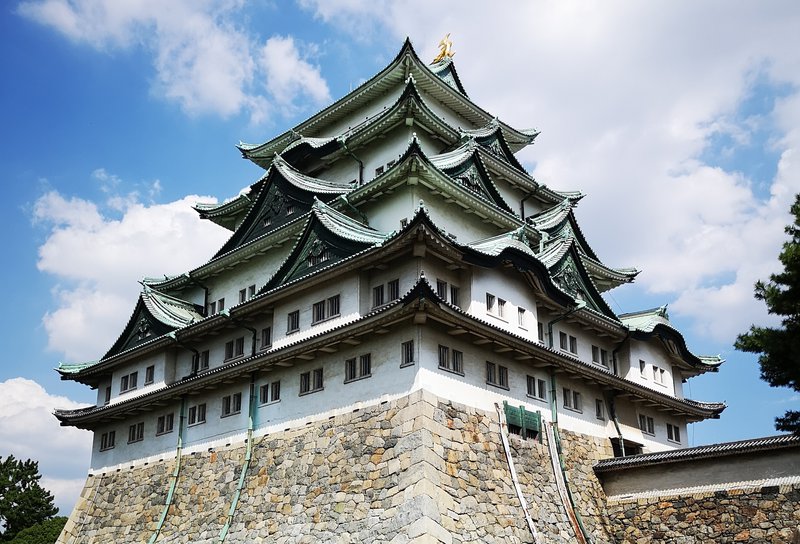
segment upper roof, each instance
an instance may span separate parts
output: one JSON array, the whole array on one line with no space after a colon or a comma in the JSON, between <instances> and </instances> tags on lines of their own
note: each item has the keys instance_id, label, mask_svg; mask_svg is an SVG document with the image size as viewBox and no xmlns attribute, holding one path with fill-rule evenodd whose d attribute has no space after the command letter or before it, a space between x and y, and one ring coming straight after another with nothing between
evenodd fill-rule
<instances>
[{"instance_id":1,"label":"upper roof","mask_svg":"<svg viewBox=\"0 0 800 544\"><path fill-rule=\"evenodd\" d=\"M630 313L620 314L619 319L631 333L632 337L645 340L656 338L661 340L669 352L677 355L691 367L699 372L716 371L724 361L720 356L699 356L692 353L687 348L684 337L671 323L667 311L667 305L659 307Z\"/></svg>"},{"instance_id":2,"label":"upper roof","mask_svg":"<svg viewBox=\"0 0 800 544\"><path fill-rule=\"evenodd\" d=\"M413 77L418 87L455 112L475 127L483 127L495 118L469 99L458 79L451 60L445 66L440 63L435 66L435 71L421 60L407 38L399 52L388 66L357 88L318 113L282 134L262 144L246 144L241 142L238 146L244 157L262 166L270 161L273 155L282 151L300 134L307 137L332 136L324 133L325 129L383 94L388 90L403 84L409 76ZM504 123L497 121L507 140L514 150L518 150L532 142L538 132L530 130L518 130ZM454 86L446 81L447 75L452 75L458 83Z\"/></svg>"}]
</instances>

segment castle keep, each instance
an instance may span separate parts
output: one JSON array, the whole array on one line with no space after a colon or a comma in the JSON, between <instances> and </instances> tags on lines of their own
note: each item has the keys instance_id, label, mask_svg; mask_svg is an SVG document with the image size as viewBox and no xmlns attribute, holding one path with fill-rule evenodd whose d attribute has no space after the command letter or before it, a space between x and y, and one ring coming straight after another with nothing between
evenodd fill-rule
<instances>
[{"instance_id":1,"label":"castle keep","mask_svg":"<svg viewBox=\"0 0 800 544\"><path fill-rule=\"evenodd\" d=\"M722 360L691 353L663 307L617 316L602 299L602 293L634 280L637 270L608 266L593 251L575 219L582 193L556 191L532 178L513 154L534 142L538 131L513 128L472 102L458 76L447 41L432 65L421 61L408 40L386 68L328 108L263 144L239 144L242 156L263 168L265 174L240 195L220 205L197 205L199 215L232 232L228 241L203 265L180 276L147 279L123 333L98 361L59 366L61 376L98 390L96 406L55 413L63 424L91 430L94 435L90 477L59 542L449 542L610 542L663 537L647 502L665 503L618 474L632 458L636 470L675 460L687 443L686 424L719 416L725 405L685 398L682 385L694 376L717 369ZM776 474L730 499L746 514L712 535L742 536L751 502L773 495L772 533L787 535L798 512L786 507L797 482ZM789 439L767 446L797 455L797 441ZM620 491L610 503L597 475ZM723 493L724 483L691 493ZM669 502L681 516L686 498ZM744 443L741 455L764 450Z\"/></svg>"}]
</instances>

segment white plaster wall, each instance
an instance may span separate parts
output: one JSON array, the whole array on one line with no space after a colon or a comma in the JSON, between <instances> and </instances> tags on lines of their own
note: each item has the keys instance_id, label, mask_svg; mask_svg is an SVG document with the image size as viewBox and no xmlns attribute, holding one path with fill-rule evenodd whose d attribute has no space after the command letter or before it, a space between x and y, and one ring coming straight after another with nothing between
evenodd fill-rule
<instances>
[{"instance_id":1,"label":"white plaster wall","mask_svg":"<svg viewBox=\"0 0 800 544\"><path fill-rule=\"evenodd\" d=\"M667 354L656 338L648 341L630 340L630 367L626 378L656 391L674 396L675 392L672 371L672 366ZM663 383L657 383L653 377L653 364L665 370ZM641 375L639 364L640 359L646 362L645 376Z\"/></svg>"},{"instance_id":2,"label":"white plaster wall","mask_svg":"<svg viewBox=\"0 0 800 544\"><path fill-rule=\"evenodd\" d=\"M474 267L471 287L472 299L467 310L470 314L493 325L525 338L532 342L536 342L538 338L537 328L538 312L533 290L518 273L510 273L503 268L489 269ZM504 319L488 312L486 306L486 292L506 301ZM524 329L518 325L518 308L524 308L526 312L526 321Z\"/></svg>"},{"instance_id":3,"label":"white plaster wall","mask_svg":"<svg viewBox=\"0 0 800 544\"><path fill-rule=\"evenodd\" d=\"M209 302L225 298L225 308L227 309L239 304L239 290L248 288L252 285L256 285L256 290L260 290L274 274L288 256L294 245L295 241L293 239L286 242L280 247L274 247L268 250L266 254L257 256L246 262L240 263L231 269L227 269L224 273L205 280L203 282L208 288L208 298Z\"/></svg>"},{"instance_id":4,"label":"white plaster wall","mask_svg":"<svg viewBox=\"0 0 800 544\"><path fill-rule=\"evenodd\" d=\"M420 92L421 96L426 105L436 114L452 127L457 128L469 129L480 128L474 125L465 119L459 116L449 108L430 95L421 90Z\"/></svg>"},{"instance_id":5,"label":"white plaster wall","mask_svg":"<svg viewBox=\"0 0 800 544\"><path fill-rule=\"evenodd\" d=\"M168 350L160 353L150 355L138 361L126 363L115 368L112 374L111 383L106 382L104 386L98 387L97 398L97 406L103 406L105 399L105 387L111 384L111 400L109 404L125 401L149 392L163 385L174 373L174 357ZM124 393L120 393L121 377L132 373L137 371L137 388ZM154 383L144 385L146 367L154 365Z\"/></svg>"},{"instance_id":6,"label":"white plaster wall","mask_svg":"<svg viewBox=\"0 0 800 544\"><path fill-rule=\"evenodd\" d=\"M363 123L366 119L370 118L380 113L395 103L400 96L404 88L404 84L400 84L389 89L381 96L376 96L367 104L356 110L348 116L324 128L323 132L308 133L304 133L303 136L326 137L333 137L338 136L348 131L348 129L356 127Z\"/></svg>"},{"instance_id":7,"label":"white plaster wall","mask_svg":"<svg viewBox=\"0 0 800 544\"><path fill-rule=\"evenodd\" d=\"M644 452L654 452L668 450L688 446L685 422L674 418L653 408L634 403L624 399L617 399L616 404L618 418L621 424L624 438L643 444ZM640 414L654 418L654 435L642 432L639 428L638 418ZM680 427L681 435L681 443L667 441L666 426L668 422Z\"/></svg>"},{"instance_id":8,"label":"white plaster wall","mask_svg":"<svg viewBox=\"0 0 800 544\"><path fill-rule=\"evenodd\" d=\"M455 235L458 242L464 244L498 235L505 231L483 219L454 202L447 202L439 195L432 194L429 190L423 189L420 193L420 197L423 201L433 222L441 229L450 234Z\"/></svg>"}]
</instances>

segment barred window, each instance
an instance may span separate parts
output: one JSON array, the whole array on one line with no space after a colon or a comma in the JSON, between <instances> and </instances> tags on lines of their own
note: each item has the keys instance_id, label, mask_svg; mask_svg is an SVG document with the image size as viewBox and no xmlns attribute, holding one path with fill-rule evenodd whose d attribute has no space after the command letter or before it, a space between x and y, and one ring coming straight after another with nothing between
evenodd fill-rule
<instances>
[{"instance_id":1,"label":"barred window","mask_svg":"<svg viewBox=\"0 0 800 544\"><path fill-rule=\"evenodd\" d=\"M414 341L410 340L401 344L401 366L412 365L414 364Z\"/></svg>"}]
</instances>

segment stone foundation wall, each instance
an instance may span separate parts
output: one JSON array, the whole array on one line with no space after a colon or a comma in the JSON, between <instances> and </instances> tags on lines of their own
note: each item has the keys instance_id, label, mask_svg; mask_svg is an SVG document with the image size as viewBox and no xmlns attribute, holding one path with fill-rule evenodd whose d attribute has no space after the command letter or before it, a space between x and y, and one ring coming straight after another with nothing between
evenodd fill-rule
<instances>
[{"instance_id":1,"label":"stone foundation wall","mask_svg":"<svg viewBox=\"0 0 800 544\"><path fill-rule=\"evenodd\" d=\"M252 459L225 542L236 543L264 541L282 543L534 543L515 490L500 434L497 414L450 403L422 390L403 398L253 440ZM791 542L791 531L800 521L798 489L763 490L759 492L608 503L592 468L598 460L611 456L609 441L561 431L568 480L579 512L594 543L631 542ZM59 541L65 543L148 542L156 530L165 506L176 459L90 476ZM173 500L156 542L219 542L239 480L247 449L241 442L222 449L184 454ZM564 544L578 541L560 499L546 441L526 440L511 434L509 443L520 485L541 542Z\"/></svg>"},{"instance_id":2,"label":"stone foundation wall","mask_svg":"<svg viewBox=\"0 0 800 544\"><path fill-rule=\"evenodd\" d=\"M751 491L741 490L721 491L683 496L661 497L631 501L609 501L608 510L611 530L617 542L644 544L649 543L756 543L791 544L800 543L800 485L765 487Z\"/></svg>"}]
</instances>

